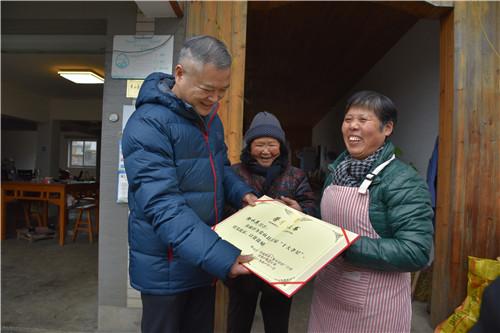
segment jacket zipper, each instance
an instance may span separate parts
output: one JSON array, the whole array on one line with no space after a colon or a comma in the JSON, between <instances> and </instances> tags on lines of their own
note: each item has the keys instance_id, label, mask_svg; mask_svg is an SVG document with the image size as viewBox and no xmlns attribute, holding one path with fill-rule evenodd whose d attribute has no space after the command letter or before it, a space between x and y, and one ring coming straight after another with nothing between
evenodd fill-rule
<instances>
[{"instance_id":1,"label":"jacket zipper","mask_svg":"<svg viewBox=\"0 0 500 333\"><path fill-rule=\"evenodd\" d=\"M213 116L209 121L207 131L203 132L203 136L205 140L209 154L209 158L213 176L214 182L214 200L215 218L215 222L213 226L212 225L212 229L213 231L218 223L218 218L217 197L217 179L215 166L210 148L208 137L208 132ZM218 279L215 277L212 282L212 287L215 287L216 283L217 283Z\"/></svg>"},{"instance_id":2,"label":"jacket zipper","mask_svg":"<svg viewBox=\"0 0 500 333\"><path fill-rule=\"evenodd\" d=\"M218 111L220 104L218 104L216 110L211 116L207 125L205 131L203 131L203 136L206 143L209 155L209 158L213 176L214 182L214 204L215 218L215 222L211 229L215 229L215 227L218 223L219 217L218 219L217 196L217 178L215 166L209 143L209 132L211 123ZM215 277L211 283L214 288L217 283L218 279Z\"/></svg>"},{"instance_id":3,"label":"jacket zipper","mask_svg":"<svg viewBox=\"0 0 500 333\"><path fill-rule=\"evenodd\" d=\"M217 224L218 224L219 220L217 204L217 177L215 165L210 147L209 142L209 132L211 124L217 113L220 106L220 104L218 104L216 109L214 113L212 114L206 127L206 131L203 131L203 136L208 150L210 163L212 171L214 182L214 203L215 219L215 223L212 229L214 229Z\"/></svg>"},{"instance_id":4,"label":"jacket zipper","mask_svg":"<svg viewBox=\"0 0 500 333\"><path fill-rule=\"evenodd\" d=\"M168 247L167 254L167 258L170 263L173 259L173 250L172 245L169 245Z\"/></svg>"}]
</instances>

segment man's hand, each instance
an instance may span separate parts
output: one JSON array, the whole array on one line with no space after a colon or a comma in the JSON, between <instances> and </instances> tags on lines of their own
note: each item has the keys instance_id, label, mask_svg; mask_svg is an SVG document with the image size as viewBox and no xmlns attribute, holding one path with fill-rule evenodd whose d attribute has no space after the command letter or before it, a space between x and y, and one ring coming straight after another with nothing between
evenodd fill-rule
<instances>
[{"instance_id":1,"label":"man's hand","mask_svg":"<svg viewBox=\"0 0 500 333\"><path fill-rule=\"evenodd\" d=\"M290 198L283 196L280 197L280 201L281 201L288 206L297 210L301 212L302 212L302 209L298 203L298 202Z\"/></svg>"},{"instance_id":2,"label":"man's hand","mask_svg":"<svg viewBox=\"0 0 500 333\"><path fill-rule=\"evenodd\" d=\"M229 278L234 278L240 275L246 275L250 274L250 271L243 266L242 263L245 263L250 261L254 258L253 257L252 255L242 255L238 256L235 262L232 266L228 275Z\"/></svg>"},{"instance_id":3,"label":"man's hand","mask_svg":"<svg viewBox=\"0 0 500 333\"><path fill-rule=\"evenodd\" d=\"M242 200L244 204L245 207L247 205L254 206L256 205L255 201L259 199L252 193L248 193L246 194L245 194Z\"/></svg>"}]
</instances>

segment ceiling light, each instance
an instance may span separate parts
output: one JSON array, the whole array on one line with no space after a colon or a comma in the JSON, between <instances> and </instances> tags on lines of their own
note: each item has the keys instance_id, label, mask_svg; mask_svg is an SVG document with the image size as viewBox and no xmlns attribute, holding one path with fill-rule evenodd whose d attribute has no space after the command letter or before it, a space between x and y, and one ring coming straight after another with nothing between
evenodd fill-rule
<instances>
[{"instance_id":1,"label":"ceiling light","mask_svg":"<svg viewBox=\"0 0 500 333\"><path fill-rule=\"evenodd\" d=\"M89 71L58 71L58 74L63 77L75 83L82 84L103 84L104 82L104 78L93 72Z\"/></svg>"}]
</instances>

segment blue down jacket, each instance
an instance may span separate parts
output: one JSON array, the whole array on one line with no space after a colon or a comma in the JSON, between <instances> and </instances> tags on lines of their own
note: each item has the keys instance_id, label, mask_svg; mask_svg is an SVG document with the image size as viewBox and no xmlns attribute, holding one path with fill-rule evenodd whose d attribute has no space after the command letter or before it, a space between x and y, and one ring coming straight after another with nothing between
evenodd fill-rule
<instances>
[{"instance_id":1,"label":"blue down jacket","mask_svg":"<svg viewBox=\"0 0 500 333\"><path fill-rule=\"evenodd\" d=\"M231 169L227 156L222 124L215 111L206 117L199 116L190 105L179 99L171 92L174 82L173 76L161 73L153 73L147 77L141 88L136 104L136 110L129 119L123 134L122 147L126 172L129 184L129 245L130 262L129 269L131 285L144 294L170 295L195 288L210 285L215 277L225 279L240 250L217 236L209 227L216 223L223 211L225 199L240 208L243 195L252 191Z\"/></svg>"}]
</instances>

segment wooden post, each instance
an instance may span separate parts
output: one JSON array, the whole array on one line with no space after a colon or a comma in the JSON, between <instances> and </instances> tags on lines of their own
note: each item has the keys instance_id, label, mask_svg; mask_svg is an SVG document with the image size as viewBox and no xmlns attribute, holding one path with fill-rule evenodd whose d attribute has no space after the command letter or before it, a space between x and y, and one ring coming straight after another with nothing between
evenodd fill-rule
<instances>
[{"instance_id":1,"label":"wooden post","mask_svg":"<svg viewBox=\"0 0 500 333\"><path fill-rule=\"evenodd\" d=\"M187 20L186 37L201 34L208 34L218 38L224 42L230 50L233 59L231 80L231 84L229 89L221 103L219 111L219 115L224 125L225 133L225 140L228 147L228 157L232 163L239 161L239 157L242 146L243 108L243 103L245 71L247 4L245 1L239 2L221 2L211 1L209 2L189 2L187 6Z\"/></svg>"},{"instance_id":2,"label":"wooden post","mask_svg":"<svg viewBox=\"0 0 500 333\"><path fill-rule=\"evenodd\" d=\"M228 147L228 157L232 163L239 161L242 144L243 109L246 39L247 5L246 1L238 2L217 2L188 2L187 7L187 22L186 33L187 37L200 34L208 34L218 38L226 44L232 54L233 62L230 88L222 101L219 111L219 115L224 125L225 133L225 140ZM215 332L226 332L226 326L228 295L227 288L219 281L217 285L216 298Z\"/></svg>"},{"instance_id":3,"label":"wooden post","mask_svg":"<svg viewBox=\"0 0 500 333\"><path fill-rule=\"evenodd\" d=\"M438 186L436 225L436 258L434 263L431 314L431 319L434 325L445 319L463 300L466 294L467 278L467 256L494 258L500 253L500 184L499 180L500 170L500 33L499 29L500 15L500 2L455 2L453 14L443 17L441 21L441 43L440 58L441 78Z\"/></svg>"}]
</instances>

